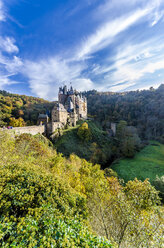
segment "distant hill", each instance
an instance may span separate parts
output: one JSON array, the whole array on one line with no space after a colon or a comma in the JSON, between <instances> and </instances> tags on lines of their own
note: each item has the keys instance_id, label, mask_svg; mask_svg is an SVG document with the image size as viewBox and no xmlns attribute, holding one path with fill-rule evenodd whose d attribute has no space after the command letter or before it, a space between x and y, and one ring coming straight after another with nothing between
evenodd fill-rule
<instances>
[{"instance_id":1,"label":"distant hill","mask_svg":"<svg viewBox=\"0 0 164 248\"><path fill-rule=\"evenodd\" d=\"M164 142L164 83L156 90L152 88L152 87L148 90L124 92L122 93L102 92L98 92L95 90L84 92L82 93L87 96L88 102L88 114L94 117L94 120L98 121L101 125L104 130L108 130L112 121L117 123L121 120L125 120L129 126L134 126L137 128L139 136L143 139L152 140L150 139L155 139L161 142ZM5 91L0 91L0 126L8 125L11 117L17 118L22 117L25 121L27 125L35 125L37 122L38 114L41 113L51 112L54 103L45 100L40 98L35 97L31 97L23 95L11 94Z\"/></svg>"},{"instance_id":2,"label":"distant hill","mask_svg":"<svg viewBox=\"0 0 164 248\"><path fill-rule=\"evenodd\" d=\"M0 126L7 125L9 124L10 120L11 117L18 118L20 117L23 118L27 125L33 125L37 123L37 120L39 113L46 113L46 111L51 109L53 107L53 103L40 98L23 95L13 94L9 93L5 91L0 91Z\"/></svg>"},{"instance_id":3,"label":"distant hill","mask_svg":"<svg viewBox=\"0 0 164 248\"><path fill-rule=\"evenodd\" d=\"M110 122L118 122L121 120L127 121L128 125L137 127L139 135L142 139L157 139L164 142L164 83L159 88L155 90L152 87L148 90L124 92L122 93L102 92L90 91L82 93L87 96L88 102L88 113L93 116L96 120L100 122L105 129L109 127Z\"/></svg>"}]
</instances>

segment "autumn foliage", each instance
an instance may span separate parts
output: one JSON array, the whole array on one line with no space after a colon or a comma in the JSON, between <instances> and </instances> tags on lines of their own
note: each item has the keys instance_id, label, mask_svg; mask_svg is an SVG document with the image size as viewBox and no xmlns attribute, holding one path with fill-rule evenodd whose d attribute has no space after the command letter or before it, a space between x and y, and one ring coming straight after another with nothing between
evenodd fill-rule
<instances>
[{"instance_id":1,"label":"autumn foliage","mask_svg":"<svg viewBox=\"0 0 164 248\"><path fill-rule=\"evenodd\" d=\"M160 247L162 240L162 209L157 191L151 185L148 180L142 182L136 179L123 185L111 170L105 172L101 170L99 165L95 165L80 158L73 154L68 158L63 157L63 155L54 150L51 143L44 137L40 135L33 136L28 134L24 134L14 138L10 137L6 131L0 132L0 223L0 246L4 248L13 247L85 247Z\"/></svg>"}]
</instances>

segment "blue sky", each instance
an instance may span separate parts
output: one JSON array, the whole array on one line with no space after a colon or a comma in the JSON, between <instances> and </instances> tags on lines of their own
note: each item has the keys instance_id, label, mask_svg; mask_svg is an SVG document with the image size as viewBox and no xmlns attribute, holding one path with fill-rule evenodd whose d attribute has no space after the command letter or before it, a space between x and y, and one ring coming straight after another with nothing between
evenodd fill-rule
<instances>
[{"instance_id":1,"label":"blue sky","mask_svg":"<svg viewBox=\"0 0 164 248\"><path fill-rule=\"evenodd\" d=\"M11 92L36 96L51 100L55 99L60 85L71 83L78 90L87 90L96 89L99 91L122 91L142 89L146 89L152 86L157 87L164 82L164 0L158 0L80 0L0 0L0 88Z\"/></svg>"}]
</instances>

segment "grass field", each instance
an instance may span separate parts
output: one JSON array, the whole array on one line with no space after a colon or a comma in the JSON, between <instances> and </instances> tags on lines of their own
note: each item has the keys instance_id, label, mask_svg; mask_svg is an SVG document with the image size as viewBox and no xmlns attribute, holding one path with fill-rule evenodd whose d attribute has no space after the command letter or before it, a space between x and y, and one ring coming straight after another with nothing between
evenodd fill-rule
<instances>
[{"instance_id":1,"label":"grass field","mask_svg":"<svg viewBox=\"0 0 164 248\"><path fill-rule=\"evenodd\" d=\"M126 183L128 180L133 180L135 177L141 180L143 180L149 177L151 184L156 177L157 174L160 178L164 173L164 145L161 144L156 142L152 142L137 154L134 158L130 159L123 159L118 162L113 163L111 168L117 172L119 177L124 179Z\"/></svg>"}]
</instances>

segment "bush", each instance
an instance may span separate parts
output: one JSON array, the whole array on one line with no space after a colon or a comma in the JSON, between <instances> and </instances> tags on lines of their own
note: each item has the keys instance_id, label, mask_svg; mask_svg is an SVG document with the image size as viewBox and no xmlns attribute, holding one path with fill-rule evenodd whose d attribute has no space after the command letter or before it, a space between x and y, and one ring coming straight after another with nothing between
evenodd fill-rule
<instances>
[{"instance_id":1,"label":"bush","mask_svg":"<svg viewBox=\"0 0 164 248\"><path fill-rule=\"evenodd\" d=\"M110 242L103 238L92 235L89 231L87 227L85 227L85 223L77 217L73 218L65 218L58 212L50 206L44 206L34 213L23 218L19 218L16 223L13 218L1 218L0 225L0 241L1 247L5 248L10 247L18 248L27 247L43 247L41 248L50 247L64 248L67 247L111 247Z\"/></svg>"},{"instance_id":2,"label":"bush","mask_svg":"<svg viewBox=\"0 0 164 248\"><path fill-rule=\"evenodd\" d=\"M88 123L85 122L79 127L78 132L79 133L77 133L80 139L84 141L88 141L91 140L91 132L89 127L88 129Z\"/></svg>"},{"instance_id":3,"label":"bush","mask_svg":"<svg viewBox=\"0 0 164 248\"><path fill-rule=\"evenodd\" d=\"M163 202L164 200L164 176L158 177L157 175L156 178L153 182L154 185L157 190L160 191L160 196L162 199Z\"/></svg>"},{"instance_id":4,"label":"bush","mask_svg":"<svg viewBox=\"0 0 164 248\"><path fill-rule=\"evenodd\" d=\"M86 197L84 188L86 181L85 176L80 188L79 175L80 167L84 167L90 172L92 167L89 168L89 163L72 155L68 160L63 158L61 154L57 154L49 145L45 140L40 137L34 137L30 135L21 135L15 139L10 137L6 132L0 132L0 214L0 247L6 248L11 247L17 248L28 247L64 247L111 247L110 243L103 238L93 235L89 229L86 220L87 214Z\"/></svg>"}]
</instances>

